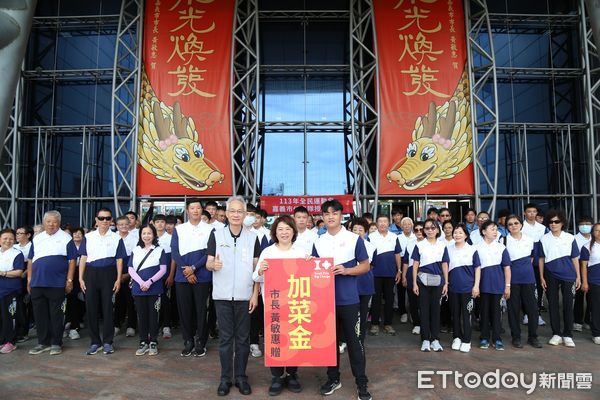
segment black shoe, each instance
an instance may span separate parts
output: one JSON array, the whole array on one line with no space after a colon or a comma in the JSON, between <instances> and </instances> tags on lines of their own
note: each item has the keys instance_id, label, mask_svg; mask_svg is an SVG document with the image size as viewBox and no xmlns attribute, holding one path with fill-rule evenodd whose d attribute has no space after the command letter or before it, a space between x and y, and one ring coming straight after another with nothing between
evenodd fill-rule
<instances>
[{"instance_id":1,"label":"black shoe","mask_svg":"<svg viewBox=\"0 0 600 400\"><path fill-rule=\"evenodd\" d=\"M238 387L239 391L242 395L250 395L252 391L251 392L251 388L248 382L246 381L239 381L235 383L235 386Z\"/></svg>"},{"instance_id":2,"label":"black shoe","mask_svg":"<svg viewBox=\"0 0 600 400\"><path fill-rule=\"evenodd\" d=\"M513 338L512 341L512 345L516 348L523 348L523 346L520 338Z\"/></svg>"},{"instance_id":3,"label":"black shoe","mask_svg":"<svg viewBox=\"0 0 600 400\"><path fill-rule=\"evenodd\" d=\"M372 397L367 388L367 385L361 385L359 386L358 387L358 400L372 400Z\"/></svg>"},{"instance_id":4,"label":"black shoe","mask_svg":"<svg viewBox=\"0 0 600 400\"><path fill-rule=\"evenodd\" d=\"M215 330L210 331L209 334L209 338L214 339L218 339L219 335L218 332L219 331L215 329Z\"/></svg>"},{"instance_id":5,"label":"black shoe","mask_svg":"<svg viewBox=\"0 0 600 400\"><path fill-rule=\"evenodd\" d=\"M186 341L184 344L184 348L181 353L181 356L186 357L190 357L188 356L192 355L194 348L193 342L191 341Z\"/></svg>"},{"instance_id":6,"label":"black shoe","mask_svg":"<svg viewBox=\"0 0 600 400\"><path fill-rule=\"evenodd\" d=\"M541 343L539 342L538 338L529 338L528 340L528 344L535 348L541 348L543 347Z\"/></svg>"},{"instance_id":7,"label":"black shoe","mask_svg":"<svg viewBox=\"0 0 600 400\"><path fill-rule=\"evenodd\" d=\"M325 396L333 394L334 392L342 387L341 382L338 380L329 380L328 378L328 380L325 384L321 386L320 390L320 394Z\"/></svg>"},{"instance_id":8,"label":"black shoe","mask_svg":"<svg viewBox=\"0 0 600 400\"><path fill-rule=\"evenodd\" d=\"M230 389L233 383L225 381L221 381L217 391L218 396L225 396L229 394Z\"/></svg>"},{"instance_id":9,"label":"black shoe","mask_svg":"<svg viewBox=\"0 0 600 400\"><path fill-rule=\"evenodd\" d=\"M195 357L202 357L206 355L206 347L202 347L196 346L192 352L192 355Z\"/></svg>"},{"instance_id":10,"label":"black shoe","mask_svg":"<svg viewBox=\"0 0 600 400\"><path fill-rule=\"evenodd\" d=\"M539 309L540 314L542 312L546 312L547 310L548 309L544 306L540 306Z\"/></svg>"},{"instance_id":11,"label":"black shoe","mask_svg":"<svg viewBox=\"0 0 600 400\"><path fill-rule=\"evenodd\" d=\"M283 380L279 377L272 377L272 382L269 388L269 396L276 396L280 394L283 390Z\"/></svg>"},{"instance_id":12,"label":"black shoe","mask_svg":"<svg viewBox=\"0 0 600 400\"><path fill-rule=\"evenodd\" d=\"M289 374L285 379L288 390L295 393L299 393L302 391L302 387L299 381L298 380L297 374Z\"/></svg>"}]
</instances>

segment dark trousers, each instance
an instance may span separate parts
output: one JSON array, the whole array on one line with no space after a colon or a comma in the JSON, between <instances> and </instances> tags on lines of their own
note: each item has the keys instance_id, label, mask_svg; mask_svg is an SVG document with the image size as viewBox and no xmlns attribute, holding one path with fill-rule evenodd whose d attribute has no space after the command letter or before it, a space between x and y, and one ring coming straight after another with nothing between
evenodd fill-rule
<instances>
[{"instance_id":1,"label":"dark trousers","mask_svg":"<svg viewBox=\"0 0 600 400\"><path fill-rule=\"evenodd\" d=\"M137 319L135 303L129 287L129 279L121 284L119 292L115 295L114 314L114 326L120 328L127 318L126 328L137 328Z\"/></svg>"},{"instance_id":2,"label":"dark trousers","mask_svg":"<svg viewBox=\"0 0 600 400\"><path fill-rule=\"evenodd\" d=\"M78 299L78 295L81 291L79 281L78 279L74 279L72 291L66 295L66 301L65 322L71 324L69 329L79 330L81 322L83 322L83 318L85 311L85 303Z\"/></svg>"},{"instance_id":3,"label":"dark trousers","mask_svg":"<svg viewBox=\"0 0 600 400\"><path fill-rule=\"evenodd\" d=\"M564 337L572 337L573 313L574 287L574 282L565 281L557 279L548 272L545 272L544 276L547 286L547 293L550 323L552 330L552 334ZM563 318L564 326L561 332L561 327L559 305L559 293L562 293Z\"/></svg>"},{"instance_id":4,"label":"dark trousers","mask_svg":"<svg viewBox=\"0 0 600 400\"><path fill-rule=\"evenodd\" d=\"M297 374L298 367L270 367L270 370L273 377L283 377L283 376L286 371L288 375L293 375Z\"/></svg>"},{"instance_id":5,"label":"dark trousers","mask_svg":"<svg viewBox=\"0 0 600 400\"><path fill-rule=\"evenodd\" d=\"M159 327L159 312L161 308L161 301L159 295L153 295L149 296L135 296L134 300L137 311L138 325L140 342L157 342Z\"/></svg>"},{"instance_id":6,"label":"dark trousers","mask_svg":"<svg viewBox=\"0 0 600 400\"><path fill-rule=\"evenodd\" d=\"M406 298L407 288L404 287L401 282L400 283L396 285L396 290L398 306L398 311L400 315L405 314L407 314L406 302Z\"/></svg>"},{"instance_id":7,"label":"dark trousers","mask_svg":"<svg viewBox=\"0 0 600 400\"><path fill-rule=\"evenodd\" d=\"M480 339L490 340L490 324L492 329L492 340L495 341L501 340L501 308L500 303L502 296L502 294L481 293L480 308L480 322L481 332Z\"/></svg>"},{"instance_id":8,"label":"dark trousers","mask_svg":"<svg viewBox=\"0 0 600 400\"><path fill-rule=\"evenodd\" d=\"M395 282L393 277L375 277L374 279L375 293L372 300L371 311L371 325L379 325L381 312L381 305L382 297L385 302L384 309L384 317L383 321L384 325L391 325L393 316L393 291Z\"/></svg>"},{"instance_id":9,"label":"dark trousers","mask_svg":"<svg viewBox=\"0 0 600 400\"><path fill-rule=\"evenodd\" d=\"M28 336L30 324L33 320L33 311L31 302L31 298L26 289L27 285L27 280L23 279L23 285L24 289L19 293L17 300L16 330L16 334L17 338L22 337Z\"/></svg>"},{"instance_id":10,"label":"dark trousers","mask_svg":"<svg viewBox=\"0 0 600 400\"><path fill-rule=\"evenodd\" d=\"M250 342L250 344L259 344L259 336L260 332L264 329L264 306L262 296L258 296L258 306L251 315Z\"/></svg>"},{"instance_id":11,"label":"dark trousers","mask_svg":"<svg viewBox=\"0 0 600 400\"><path fill-rule=\"evenodd\" d=\"M31 289L31 300L35 317L38 337L38 344L45 345L62 345L62 339L64 328L65 288L36 287Z\"/></svg>"},{"instance_id":12,"label":"dark trousers","mask_svg":"<svg viewBox=\"0 0 600 400\"><path fill-rule=\"evenodd\" d=\"M339 341L340 328L344 335L345 341L347 344L347 349L350 361L351 369L357 385L367 384L368 380L365 371L365 358L364 349L360 339L360 303L355 304L336 306L336 310L337 328L336 332L338 336L337 340ZM340 380L339 362L340 360L339 346L336 346L337 360L335 366L328 367L327 374L329 380Z\"/></svg>"},{"instance_id":13,"label":"dark trousers","mask_svg":"<svg viewBox=\"0 0 600 400\"><path fill-rule=\"evenodd\" d=\"M415 295L412 289L407 289L409 307L411 319L414 326L420 326L421 322L419 304L419 296Z\"/></svg>"},{"instance_id":14,"label":"dark trousers","mask_svg":"<svg viewBox=\"0 0 600 400\"><path fill-rule=\"evenodd\" d=\"M440 317L441 325L448 328L451 326L452 322L452 317L451 308L449 300L449 297L445 296L441 298L440 311Z\"/></svg>"},{"instance_id":15,"label":"dark trousers","mask_svg":"<svg viewBox=\"0 0 600 400\"><path fill-rule=\"evenodd\" d=\"M217 322L216 311L214 301L212 297L212 283L211 283L209 291L209 296L208 315L207 322L208 326L207 326L209 334L212 333L212 334L216 334L217 328ZM261 297L260 295L259 298Z\"/></svg>"},{"instance_id":16,"label":"dark trousers","mask_svg":"<svg viewBox=\"0 0 600 400\"><path fill-rule=\"evenodd\" d=\"M238 381L247 381L246 369L249 353L249 336L250 326L249 301L237 301L215 300L215 305L217 316L219 323L219 351L221 366L221 380L231 382L233 376Z\"/></svg>"},{"instance_id":17,"label":"dark trousers","mask_svg":"<svg viewBox=\"0 0 600 400\"><path fill-rule=\"evenodd\" d=\"M369 302L371 298L371 295L359 295L360 303L360 341L364 346L365 336L366 338L367 321L369 310Z\"/></svg>"},{"instance_id":18,"label":"dark trousers","mask_svg":"<svg viewBox=\"0 0 600 400\"><path fill-rule=\"evenodd\" d=\"M459 338L462 343L470 343L472 335L471 318L471 313L474 303L470 293L459 293L449 292L449 303L452 314L453 338Z\"/></svg>"},{"instance_id":19,"label":"dark trousers","mask_svg":"<svg viewBox=\"0 0 600 400\"><path fill-rule=\"evenodd\" d=\"M175 292L172 288L168 288L165 286L162 294L161 295L161 306L159 314L160 325L164 327L169 327L170 329L173 325L172 310L172 300Z\"/></svg>"},{"instance_id":20,"label":"dark trousers","mask_svg":"<svg viewBox=\"0 0 600 400\"><path fill-rule=\"evenodd\" d=\"M575 294L573 315L574 313L574 323L581 324L588 323L589 325L590 319L590 303L589 294L584 294L581 290L577 290Z\"/></svg>"},{"instance_id":21,"label":"dark trousers","mask_svg":"<svg viewBox=\"0 0 600 400\"><path fill-rule=\"evenodd\" d=\"M533 268L536 281L536 288L537 298L536 296L537 301L538 311L542 309L543 303L543 298L544 292L543 288L541 284L540 274L538 266L537 259L535 259L534 262L535 267Z\"/></svg>"},{"instance_id":22,"label":"dark trousers","mask_svg":"<svg viewBox=\"0 0 600 400\"><path fill-rule=\"evenodd\" d=\"M17 311L17 300L18 294L16 293L10 293L1 298L0 299L0 344L9 343L15 343L15 333L16 335L15 323Z\"/></svg>"},{"instance_id":23,"label":"dark trousers","mask_svg":"<svg viewBox=\"0 0 600 400\"><path fill-rule=\"evenodd\" d=\"M511 335L513 339L521 339L521 317L520 312L522 308L528 316L528 338L537 338L538 316L539 314L537 302L535 295L536 289L536 284L513 284L511 287L511 292L510 297L507 302L509 326L511 331Z\"/></svg>"},{"instance_id":24,"label":"dark trousers","mask_svg":"<svg viewBox=\"0 0 600 400\"><path fill-rule=\"evenodd\" d=\"M600 285L589 284L589 289L588 293L589 297L589 305L591 316L590 324L593 337L600 337Z\"/></svg>"},{"instance_id":25,"label":"dark trousers","mask_svg":"<svg viewBox=\"0 0 600 400\"><path fill-rule=\"evenodd\" d=\"M181 325L182 335L185 342L193 342L196 335L200 349L204 348L206 344L208 334L206 321L208 293L209 291L209 283L205 282L193 284L177 282L177 301Z\"/></svg>"},{"instance_id":26,"label":"dark trousers","mask_svg":"<svg viewBox=\"0 0 600 400\"><path fill-rule=\"evenodd\" d=\"M421 340L439 340L440 320L440 302L442 290L442 286L426 286L419 282L417 282L419 289L419 303L421 322Z\"/></svg>"},{"instance_id":27,"label":"dark trousers","mask_svg":"<svg viewBox=\"0 0 600 400\"><path fill-rule=\"evenodd\" d=\"M88 266L85 270L84 275L84 279L86 286L86 311L91 344L102 345L103 343L112 345L114 337L114 314L113 310L114 302L113 289L117 275L116 267L111 267L97 268ZM102 311L102 338L100 337L99 314L100 308Z\"/></svg>"}]
</instances>

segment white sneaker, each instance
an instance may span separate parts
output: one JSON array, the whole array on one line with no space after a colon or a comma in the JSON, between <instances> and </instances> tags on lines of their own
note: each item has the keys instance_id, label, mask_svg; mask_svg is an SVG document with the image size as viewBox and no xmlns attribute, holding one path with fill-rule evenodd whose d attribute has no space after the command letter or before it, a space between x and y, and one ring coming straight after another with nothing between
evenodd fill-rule
<instances>
[{"instance_id":1,"label":"white sneaker","mask_svg":"<svg viewBox=\"0 0 600 400\"><path fill-rule=\"evenodd\" d=\"M421 351L424 352L429 352L431 351L430 342L431 341L425 340L422 342Z\"/></svg>"},{"instance_id":2,"label":"white sneaker","mask_svg":"<svg viewBox=\"0 0 600 400\"><path fill-rule=\"evenodd\" d=\"M600 336L596 337L593 337L593 343L598 344L596 345L600 345Z\"/></svg>"},{"instance_id":3,"label":"white sneaker","mask_svg":"<svg viewBox=\"0 0 600 400\"><path fill-rule=\"evenodd\" d=\"M582 324L574 323L573 324L572 330L574 331L581 332L582 332L583 328Z\"/></svg>"},{"instance_id":4,"label":"white sneaker","mask_svg":"<svg viewBox=\"0 0 600 400\"><path fill-rule=\"evenodd\" d=\"M73 340L75 340L80 339L80 335L76 329L71 329L69 332L69 338Z\"/></svg>"},{"instance_id":5,"label":"white sneaker","mask_svg":"<svg viewBox=\"0 0 600 400\"><path fill-rule=\"evenodd\" d=\"M456 351L460 350L461 346L462 343L460 338L454 338L453 343L452 341L451 349Z\"/></svg>"},{"instance_id":6,"label":"white sneaker","mask_svg":"<svg viewBox=\"0 0 600 400\"><path fill-rule=\"evenodd\" d=\"M465 353L466 353L470 352L471 348L471 343L461 343L460 348L460 352Z\"/></svg>"},{"instance_id":7,"label":"white sneaker","mask_svg":"<svg viewBox=\"0 0 600 400\"><path fill-rule=\"evenodd\" d=\"M120 328L116 327L114 329L114 336L118 336L120 333Z\"/></svg>"},{"instance_id":8,"label":"white sneaker","mask_svg":"<svg viewBox=\"0 0 600 400\"><path fill-rule=\"evenodd\" d=\"M539 316L538 319L538 326L545 326L546 324L544 320L543 320L541 316Z\"/></svg>"},{"instance_id":9,"label":"white sneaker","mask_svg":"<svg viewBox=\"0 0 600 400\"><path fill-rule=\"evenodd\" d=\"M412 331L412 334L415 335L420 335L420 326L415 326Z\"/></svg>"},{"instance_id":10,"label":"white sneaker","mask_svg":"<svg viewBox=\"0 0 600 400\"><path fill-rule=\"evenodd\" d=\"M126 333L126 337L131 337L135 336L135 329L131 328L127 328Z\"/></svg>"},{"instance_id":11,"label":"white sneaker","mask_svg":"<svg viewBox=\"0 0 600 400\"><path fill-rule=\"evenodd\" d=\"M339 353L342 354L344 353L347 347L347 346L346 342L341 342L339 346Z\"/></svg>"},{"instance_id":12,"label":"white sneaker","mask_svg":"<svg viewBox=\"0 0 600 400\"><path fill-rule=\"evenodd\" d=\"M170 328L171 327L163 327L163 336L162 334L163 339L168 339L172 338L172 334Z\"/></svg>"},{"instance_id":13,"label":"white sneaker","mask_svg":"<svg viewBox=\"0 0 600 400\"><path fill-rule=\"evenodd\" d=\"M439 352L443 351L443 348L439 342L439 340L435 340L431 343L431 347L434 352Z\"/></svg>"},{"instance_id":14,"label":"white sneaker","mask_svg":"<svg viewBox=\"0 0 600 400\"><path fill-rule=\"evenodd\" d=\"M523 325L527 325L528 323L528 317L529 316L525 315L523 317L522 323Z\"/></svg>"},{"instance_id":15,"label":"white sneaker","mask_svg":"<svg viewBox=\"0 0 600 400\"><path fill-rule=\"evenodd\" d=\"M563 338L557 335L553 335L551 339L548 342L548 344L555 346L559 345L563 343Z\"/></svg>"},{"instance_id":16,"label":"white sneaker","mask_svg":"<svg viewBox=\"0 0 600 400\"><path fill-rule=\"evenodd\" d=\"M262 356L262 353L258 344L251 344L250 347L250 352L252 356L253 357L257 358Z\"/></svg>"},{"instance_id":17,"label":"white sneaker","mask_svg":"<svg viewBox=\"0 0 600 400\"><path fill-rule=\"evenodd\" d=\"M574 348L575 346L575 344L572 338L570 337L564 337L563 340L565 346L567 347Z\"/></svg>"},{"instance_id":18,"label":"white sneaker","mask_svg":"<svg viewBox=\"0 0 600 400\"><path fill-rule=\"evenodd\" d=\"M408 321L408 315L405 313L401 315L400 320L401 323L407 323Z\"/></svg>"}]
</instances>

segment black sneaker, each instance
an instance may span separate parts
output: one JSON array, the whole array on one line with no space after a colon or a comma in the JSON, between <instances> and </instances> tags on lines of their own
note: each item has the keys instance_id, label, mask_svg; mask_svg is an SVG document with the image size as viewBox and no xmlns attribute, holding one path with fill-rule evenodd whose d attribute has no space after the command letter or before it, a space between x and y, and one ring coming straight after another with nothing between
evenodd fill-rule
<instances>
[{"instance_id":1,"label":"black sneaker","mask_svg":"<svg viewBox=\"0 0 600 400\"><path fill-rule=\"evenodd\" d=\"M205 347L200 348L199 346L196 346L192 352L192 355L195 357L202 357L206 355L206 351L207 352Z\"/></svg>"},{"instance_id":2,"label":"black sneaker","mask_svg":"<svg viewBox=\"0 0 600 400\"><path fill-rule=\"evenodd\" d=\"M235 383L235 386L238 387L239 391L242 395L250 395L252 391L251 392L251 388L248 382L244 380L245 381L239 381Z\"/></svg>"},{"instance_id":3,"label":"black sneaker","mask_svg":"<svg viewBox=\"0 0 600 400\"><path fill-rule=\"evenodd\" d=\"M361 385L359 386L358 387L358 400L372 400L372 397L367 388L367 385Z\"/></svg>"},{"instance_id":4,"label":"black sneaker","mask_svg":"<svg viewBox=\"0 0 600 400\"><path fill-rule=\"evenodd\" d=\"M328 378L328 380L325 384L321 386L320 390L320 394L325 396L333 394L334 392L342 387L341 382L338 380L329 380Z\"/></svg>"},{"instance_id":5,"label":"black sneaker","mask_svg":"<svg viewBox=\"0 0 600 400\"><path fill-rule=\"evenodd\" d=\"M541 343L539 342L538 338L528 338L528 344L535 348L541 348L543 347Z\"/></svg>"},{"instance_id":6,"label":"black sneaker","mask_svg":"<svg viewBox=\"0 0 600 400\"><path fill-rule=\"evenodd\" d=\"M512 341L512 345L516 348L523 348L523 346L520 338L513 338Z\"/></svg>"},{"instance_id":7,"label":"black sneaker","mask_svg":"<svg viewBox=\"0 0 600 400\"><path fill-rule=\"evenodd\" d=\"M217 391L218 396L225 396L229 394L230 389L233 383L225 381L221 381Z\"/></svg>"},{"instance_id":8,"label":"black sneaker","mask_svg":"<svg viewBox=\"0 0 600 400\"><path fill-rule=\"evenodd\" d=\"M269 396L276 396L280 394L283 390L283 380L279 377L272 377L272 382L269 388Z\"/></svg>"},{"instance_id":9,"label":"black sneaker","mask_svg":"<svg viewBox=\"0 0 600 400\"><path fill-rule=\"evenodd\" d=\"M186 357L187 357L191 356L194 349L194 346L192 341L186 341L184 344L184 348L181 353L181 356Z\"/></svg>"},{"instance_id":10,"label":"black sneaker","mask_svg":"<svg viewBox=\"0 0 600 400\"><path fill-rule=\"evenodd\" d=\"M293 373L295 374L289 374L285 379L288 390L289 390L294 393L299 393L302 391L302 387L299 381L298 380L297 374Z\"/></svg>"}]
</instances>

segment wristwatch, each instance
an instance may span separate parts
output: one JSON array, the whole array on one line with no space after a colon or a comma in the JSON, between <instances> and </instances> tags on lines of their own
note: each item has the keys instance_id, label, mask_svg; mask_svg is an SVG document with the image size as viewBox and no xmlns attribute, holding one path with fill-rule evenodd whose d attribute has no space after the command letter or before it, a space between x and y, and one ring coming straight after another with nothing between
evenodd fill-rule
<instances>
[{"instance_id":1,"label":"wristwatch","mask_svg":"<svg viewBox=\"0 0 600 400\"><path fill-rule=\"evenodd\" d=\"M67 283L72 283L73 281L73 279L67 279Z\"/></svg>"}]
</instances>

